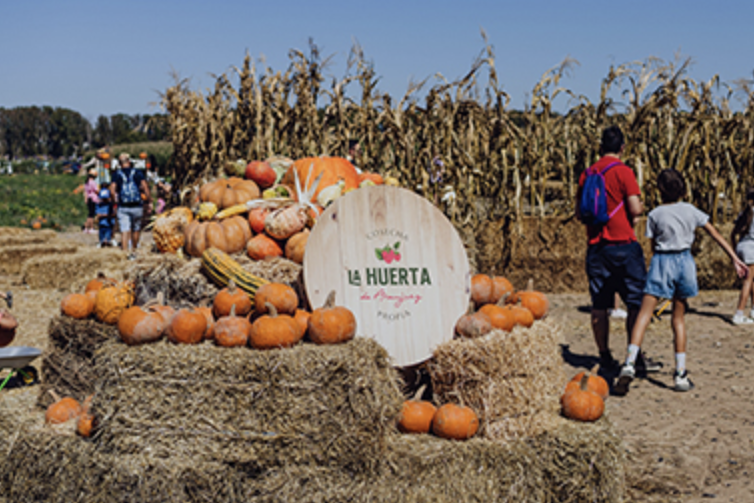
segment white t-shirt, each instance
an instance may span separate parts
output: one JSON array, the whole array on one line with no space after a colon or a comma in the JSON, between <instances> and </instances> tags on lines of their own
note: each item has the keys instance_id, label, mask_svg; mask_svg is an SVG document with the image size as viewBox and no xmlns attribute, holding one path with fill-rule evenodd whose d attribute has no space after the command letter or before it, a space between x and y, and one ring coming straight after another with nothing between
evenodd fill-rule
<instances>
[{"instance_id":1,"label":"white t-shirt","mask_svg":"<svg viewBox=\"0 0 754 503\"><path fill-rule=\"evenodd\" d=\"M689 249L693 243L695 235L695 229L703 226L709 221L709 216L689 203L682 202L664 204L651 211L648 216L646 232L646 236L654 239L654 251L681 251Z\"/></svg>"}]
</instances>

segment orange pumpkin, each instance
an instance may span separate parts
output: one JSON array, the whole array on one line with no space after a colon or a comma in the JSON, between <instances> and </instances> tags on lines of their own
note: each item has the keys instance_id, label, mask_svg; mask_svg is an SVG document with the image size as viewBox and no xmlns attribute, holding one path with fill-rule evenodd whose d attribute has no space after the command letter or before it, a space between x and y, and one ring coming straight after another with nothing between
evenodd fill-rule
<instances>
[{"instance_id":1,"label":"orange pumpkin","mask_svg":"<svg viewBox=\"0 0 754 503\"><path fill-rule=\"evenodd\" d=\"M103 286L108 285L112 285L117 283L117 281L111 278L106 277L102 272L99 272L96 278L89 281L85 288L85 293L92 291L96 291L100 290Z\"/></svg>"},{"instance_id":2,"label":"orange pumpkin","mask_svg":"<svg viewBox=\"0 0 754 503\"><path fill-rule=\"evenodd\" d=\"M80 416L82 412L81 404L73 398L69 397L60 398L53 390L49 390L55 401L55 402L48 406L45 416L45 422L49 424L61 424Z\"/></svg>"},{"instance_id":3,"label":"orange pumpkin","mask_svg":"<svg viewBox=\"0 0 754 503\"><path fill-rule=\"evenodd\" d=\"M284 348L291 347L300 341L303 336L300 326L296 320L291 316L283 314L279 315L274 305L268 302L265 305L268 314L259 317L252 323L249 335L249 342L252 347L258 349L265 349Z\"/></svg>"},{"instance_id":4,"label":"orange pumpkin","mask_svg":"<svg viewBox=\"0 0 754 503\"><path fill-rule=\"evenodd\" d=\"M492 298L494 286L491 277L485 274L475 274L471 279L471 300L478 306L490 303Z\"/></svg>"},{"instance_id":5,"label":"orange pumpkin","mask_svg":"<svg viewBox=\"0 0 754 503\"><path fill-rule=\"evenodd\" d=\"M194 220L185 228L185 247L188 254L194 257L200 257L205 250L212 247L217 248L229 254L233 254L243 251L252 235L247 219L237 215L218 222L214 221L202 222Z\"/></svg>"},{"instance_id":6,"label":"orange pumpkin","mask_svg":"<svg viewBox=\"0 0 754 503\"><path fill-rule=\"evenodd\" d=\"M206 319L207 323L207 327L204 334L204 338L205 340L214 338L214 331L215 319L213 315L213 308L206 306L198 307L197 306L196 310L204 315Z\"/></svg>"},{"instance_id":7,"label":"orange pumpkin","mask_svg":"<svg viewBox=\"0 0 754 503\"><path fill-rule=\"evenodd\" d=\"M295 188L294 170L298 173L299 181L304 190L309 189L319 174L324 173L310 202L315 202L317 196L321 190L337 183L341 180L345 182L344 191L358 188L359 184L358 174L354 166L347 159L340 157L310 157L297 160L286 172L281 182Z\"/></svg>"},{"instance_id":8,"label":"orange pumpkin","mask_svg":"<svg viewBox=\"0 0 754 503\"><path fill-rule=\"evenodd\" d=\"M564 416L576 420L588 422L595 421L601 417L604 412L604 400L596 393L588 389L589 376L586 373L581 379L576 386L567 385L566 391L561 398L562 411Z\"/></svg>"},{"instance_id":9,"label":"orange pumpkin","mask_svg":"<svg viewBox=\"0 0 754 503\"><path fill-rule=\"evenodd\" d=\"M499 304L484 304L478 311L488 316L493 327L493 328L510 332L515 325L516 319L514 314L507 306Z\"/></svg>"},{"instance_id":10,"label":"orange pumpkin","mask_svg":"<svg viewBox=\"0 0 754 503\"><path fill-rule=\"evenodd\" d=\"M87 397L82 405L82 412L77 423L77 433L81 436L87 438L91 437L91 435L96 425L95 417L90 411L93 394Z\"/></svg>"},{"instance_id":11,"label":"orange pumpkin","mask_svg":"<svg viewBox=\"0 0 754 503\"><path fill-rule=\"evenodd\" d=\"M384 179L380 174L371 172L362 172L359 176L359 183L360 187L365 182L370 182L376 185L384 185Z\"/></svg>"},{"instance_id":12,"label":"orange pumpkin","mask_svg":"<svg viewBox=\"0 0 754 503\"><path fill-rule=\"evenodd\" d=\"M263 232L265 227L265 220L267 216L271 211L269 208L259 207L250 209L248 216L248 221L252 230L255 234L259 234Z\"/></svg>"},{"instance_id":13,"label":"orange pumpkin","mask_svg":"<svg viewBox=\"0 0 754 503\"><path fill-rule=\"evenodd\" d=\"M457 440L464 440L470 438L477 432L479 425L479 421L475 412L470 408L466 406L449 403L441 406L436 412L432 422L432 430L435 435L443 438Z\"/></svg>"},{"instance_id":14,"label":"orange pumpkin","mask_svg":"<svg viewBox=\"0 0 754 503\"><path fill-rule=\"evenodd\" d=\"M290 260L299 264L303 264L303 259L306 246L310 232L308 229L304 229L304 230L290 237L287 241L285 247L285 256Z\"/></svg>"},{"instance_id":15,"label":"orange pumpkin","mask_svg":"<svg viewBox=\"0 0 754 503\"><path fill-rule=\"evenodd\" d=\"M268 283L259 287L255 294L255 304L254 308L257 315L263 315L268 313L267 303L273 305L279 314L294 315L298 306L299 300L297 295L294 289L288 285L283 283Z\"/></svg>"},{"instance_id":16,"label":"orange pumpkin","mask_svg":"<svg viewBox=\"0 0 754 503\"><path fill-rule=\"evenodd\" d=\"M491 320L488 315L483 312L474 310L474 303L470 302L469 308L466 314L461 317L457 322L455 328L455 333L466 338L473 338L480 337L490 332L493 328Z\"/></svg>"},{"instance_id":17,"label":"orange pumpkin","mask_svg":"<svg viewBox=\"0 0 754 503\"><path fill-rule=\"evenodd\" d=\"M534 317L530 310L529 310L524 307L516 305L507 306L511 312L513 316L515 325L519 325L527 328L531 327L534 321Z\"/></svg>"},{"instance_id":18,"label":"orange pumpkin","mask_svg":"<svg viewBox=\"0 0 754 503\"><path fill-rule=\"evenodd\" d=\"M174 343L183 344L198 344L204 340L204 336L207 326L207 321L204 314L194 309L187 309L183 308L178 310L172 318L166 330L168 340Z\"/></svg>"},{"instance_id":19,"label":"orange pumpkin","mask_svg":"<svg viewBox=\"0 0 754 503\"><path fill-rule=\"evenodd\" d=\"M253 260L263 260L283 256L283 250L279 243L265 234L258 234L249 240L246 245L247 255Z\"/></svg>"},{"instance_id":20,"label":"orange pumpkin","mask_svg":"<svg viewBox=\"0 0 754 503\"><path fill-rule=\"evenodd\" d=\"M274 239L285 240L304 229L309 219L306 207L296 204L272 211L265 219L265 233Z\"/></svg>"},{"instance_id":21,"label":"orange pumpkin","mask_svg":"<svg viewBox=\"0 0 754 503\"><path fill-rule=\"evenodd\" d=\"M245 346L248 341L251 328L251 324L246 317L236 316L235 310L235 306L233 306L229 315L218 319L214 328L214 341L218 346L227 347L236 347Z\"/></svg>"},{"instance_id":22,"label":"orange pumpkin","mask_svg":"<svg viewBox=\"0 0 754 503\"><path fill-rule=\"evenodd\" d=\"M277 174L273 168L266 161L252 161L247 164L244 175L246 179L254 181L261 189L265 189L274 185L277 179Z\"/></svg>"},{"instance_id":23,"label":"orange pumpkin","mask_svg":"<svg viewBox=\"0 0 754 503\"><path fill-rule=\"evenodd\" d=\"M252 308L252 301L247 293L236 286L235 281L231 278L227 287L220 290L215 297L213 303L213 313L216 318L224 317L229 315L232 307L235 307L235 313L239 316L245 316L251 312Z\"/></svg>"},{"instance_id":24,"label":"orange pumpkin","mask_svg":"<svg viewBox=\"0 0 754 503\"><path fill-rule=\"evenodd\" d=\"M429 432L437 409L431 402L420 400L426 387L427 386L421 386L413 398L404 402L401 409L398 420L398 427L401 432L406 433L421 434Z\"/></svg>"},{"instance_id":25,"label":"orange pumpkin","mask_svg":"<svg viewBox=\"0 0 754 503\"><path fill-rule=\"evenodd\" d=\"M507 302L513 304L520 303L522 307L529 309L536 320L544 318L547 314L549 310L549 301L547 297L544 293L534 290L532 279L529 279L526 290L517 292L508 298Z\"/></svg>"},{"instance_id":26,"label":"orange pumpkin","mask_svg":"<svg viewBox=\"0 0 754 503\"><path fill-rule=\"evenodd\" d=\"M157 341L162 337L169 323L173 309L167 306L157 306L162 300L161 295L159 300L152 301L142 306L133 306L123 312L118 321L118 331L121 338L127 345L139 345Z\"/></svg>"},{"instance_id":27,"label":"orange pumpkin","mask_svg":"<svg viewBox=\"0 0 754 503\"><path fill-rule=\"evenodd\" d=\"M302 336L306 335L308 328L308 323L311 313L307 311L300 309L296 309L294 316L294 318L297 322L301 330Z\"/></svg>"},{"instance_id":28,"label":"orange pumpkin","mask_svg":"<svg viewBox=\"0 0 754 503\"><path fill-rule=\"evenodd\" d=\"M201 202L211 202L215 204L219 210L225 209L238 204L243 204L250 200L260 198L260 189L255 182L251 180L246 180L236 177L231 177L227 179L220 179L206 184L201 187L199 193L199 198Z\"/></svg>"},{"instance_id":29,"label":"orange pumpkin","mask_svg":"<svg viewBox=\"0 0 754 503\"><path fill-rule=\"evenodd\" d=\"M121 314L133 304L134 300L134 294L131 284L125 282L103 287L97 291L95 299L94 310L95 317L101 322L112 325L116 325Z\"/></svg>"},{"instance_id":30,"label":"orange pumpkin","mask_svg":"<svg viewBox=\"0 0 754 503\"><path fill-rule=\"evenodd\" d=\"M608 398L610 390L607 381L602 377L598 375L599 368L599 364L597 364L588 372L582 371L575 375L567 385L564 395L570 391L569 387L579 386L582 379L587 375L587 389L599 395L604 400Z\"/></svg>"},{"instance_id":31,"label":"orange pumpkin","mask_svg":"<svg viewBox=\"0 0 754 503\"><path fill-rule=\"evenodd\" d=\"M72 318L79 319L83 319L89 317L92 313L94 309L94 300L90 295L77 293L71 293L64 297L61 302L61 310L63 314Z\"/></svg>"},{"instance_id":32,"label":"orange pumpkin","mask_svg":"<svg viewBox=\"0 0 754 503\"><path fill-rule=\"evenodd\" d=\"M335 291L331 291L327 298L323 307L315 309L311 315L308 324L308 333L311 341L317 344L335 344L345 342L352 339L355 335L356 329L356 319L352 312L346 308L341 306L335 306Z\"/></svg>"},{"instance_id":33,"label":"orange pumpkin","mask_svg":"<svg viewBox=\"0 0 754 503\"><path fill-rule=\"evenodd\" d=\"M512 283L506 278L501 276L492 276L493 287L493 291L490 300L491 303L496 303L502 298L506 295L513 294L514 290Z\"/></svg>"}]
</instances>

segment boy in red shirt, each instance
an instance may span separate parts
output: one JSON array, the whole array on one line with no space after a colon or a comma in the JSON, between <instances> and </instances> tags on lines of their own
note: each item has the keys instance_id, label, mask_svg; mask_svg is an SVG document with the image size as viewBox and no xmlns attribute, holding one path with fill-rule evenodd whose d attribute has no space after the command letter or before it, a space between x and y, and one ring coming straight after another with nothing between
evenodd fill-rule
<instances>
[{"instance_id":1,"label":"boy in red shirt","mask_svg":"<svg viewBox=\"0 0 754 503\"><path fill-rule=\"evenodd\" d=\"M601 171L612 165L604 174L605 191L607 198L607 210L611 217L604 225L597 226L587 225L588 244L586 266L592 303L591 320L594 337L600 354L600 365L607 370L618 371L619 365L613 358L609 348L609 323L608 310L613 307L616 292L620 295L629 312L626 321L627 334L629 338L641 305L646 273L646 265L642 249L637 240L634 230L635 221L643 213L643 205L640 198L641 192L632 169L621 162L620 158L625 146L623 133L618 126L610 126L603 131L600 148L601 158L588 170ZM638 373L655 372L661 370L661 365L639 355L636 365ZM580 217L578 204L586 177L585 171L580 177L576 213Z\"/></svg>"}]
</instances>

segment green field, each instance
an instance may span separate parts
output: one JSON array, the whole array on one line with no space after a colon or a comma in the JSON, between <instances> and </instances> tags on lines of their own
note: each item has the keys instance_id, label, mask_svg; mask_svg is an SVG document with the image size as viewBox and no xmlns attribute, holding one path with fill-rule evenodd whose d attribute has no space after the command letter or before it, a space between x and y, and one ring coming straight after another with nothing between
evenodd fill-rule
<instances>
[{"instance_id":1,"label":"green field","mask_svg":"<svg viewBox=\"0 0 754 503\"><path fill-rule=\"evenodd\" d=\"M71 175L20 174L9 176L0 176L0 226L29 227L35 219L47 219L41 227L59 230L66 230L72 226L80 227L84 223L87 213L83 193L73 194L74 189L85 182L85 178Z\"/></svg>"}]
</instances>

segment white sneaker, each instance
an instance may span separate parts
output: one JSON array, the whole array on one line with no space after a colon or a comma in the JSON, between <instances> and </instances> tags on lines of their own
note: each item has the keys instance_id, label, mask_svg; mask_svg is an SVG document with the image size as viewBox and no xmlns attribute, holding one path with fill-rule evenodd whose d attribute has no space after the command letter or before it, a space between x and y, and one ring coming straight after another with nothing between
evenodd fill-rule
<instances>
[{"instance_id":1,"label":"white sneaker","mask_svg":"<svg viewBox=\"0 0 754 503\"><path fill-rule=\"evenodd\" d=\"M694 388L694 384L688 379L688 373L685 369L682 373L676 372L674 376L674 387L675 391L681 392L685 392L690 390Z\"/></svg>"},{"instance_id":2,"label":"white sneaker","mask_svg":"<svg viewBox=\"0 0 754 503\"><path fill-rule=\"evenodd\" d=\"M617 309L611 309L610 312L610 317L613 318L621 319L625 319L629 316L626 310L619 308L615 308Z\"/></svg>"},{"instance_id":3,"label":"white sneaker","mask_svg":"<svg viewBox=\"0 0 754 503\"><path fill-rule=\"evenodd\" d=\"M734 325L743 325L752 324L754 323L754 319L741 315L734 315L731 320Z\"/></svg>"},{"instance_id":4,"label":"white sneaker","mask_svg":"<svg viewBox=\"0 0 754 503\"><path fill-rule=\"evenodd\" d=\"M751 310L749 314L749 318L750 318L754 319L754 308L752 309Z\"/></svg>"},{"instance_id":5,"label":"white sneaker","mask_svg":"<svg viewBox=\"0 0 754 503\"><path fill-rule=\"evenodd\" d=\"M619 377L614 389L615 394L620 395L626 395L628 391L630 385L634 378L636 374L635 365L626 363L628 364L624 364L620 371Z\"/></svg>"}]
</instances>

